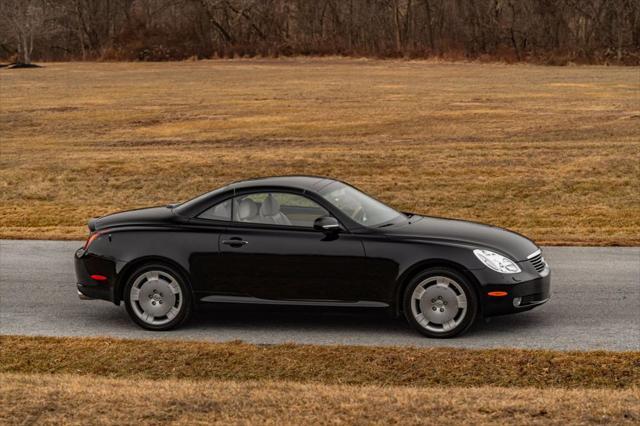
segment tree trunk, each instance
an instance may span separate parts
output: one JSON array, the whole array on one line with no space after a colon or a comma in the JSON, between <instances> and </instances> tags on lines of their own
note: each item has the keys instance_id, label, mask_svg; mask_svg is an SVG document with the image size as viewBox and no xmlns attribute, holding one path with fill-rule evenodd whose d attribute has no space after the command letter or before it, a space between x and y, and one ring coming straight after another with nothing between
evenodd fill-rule
<instances>
[{"instance_id":1,"label":"tree trunk","mask_svg":"<svg viewBox=\"0 0 640 426\"><path fill-rule=\"evenodd\" d=\"M521 56L517 41L515 32L516 18L516 10L512 1L509 4L512 12L510 28L510 35L512 44L518 61L521 61Z\"/></svg>"},{"instance_id":2,"label":"tree trunk","mask_svg":"<svg viewBox=\"0 0 640 426\"><path fill-rule=\"evenodd\" d=\"M76 1L75 6L78 23L77 29L77 33L79 40L80 47L82 60L85 61L87 56L86 54L86 50L84 32L82 25L82 21L81 14L80 5L78 1Z\"/></svg>"},{"instance_id":3,"label":"tree trunk","mask_svg":"<svg viewBox=\"0 0 640 426\"><path fill-rule=\"evenodd\" d=\"M425 6L427 25L429 39L429 43L431 51L431 55L435 53L435 47L433 29L432 17L431 12L431 8L429 2L429 0L424 0Z\"/></svg>"},{"instance_id":4,"label":"tree trunk","mask_svg":"<svg viewBox=\"0 0 640 426\"><path fill-rule=\"evenodd\" d=\"M29 37L23 34L22 41L22 46L23 44L22 51L22 60L21 62L25 64L30 64L31 62L31 52L29 46Z\"/></svg>"},{"instance_id":5,"label":"tree trunk","mask_svg":"<svg viewBox=\"0 0 640 426\"><path fill-rule=\"evenodd\" d=\"M201 0L201 5L206 14L209 21L217 30L224 40L226 42L230 44L234 42L233 36L216 20L214 15L211 12L206 2Z\"/></svg>"},{"instance_id":6,"label":"tree trunk","mask_svg":"<svg viewBox=\"0 0 640 426\"><path fill-rule=\"evenodd\" d=\"M16 61L17 63L21 63L24 59L23 48L23 39L22 35L19 31L17 34L18 41L17 46L17 56Z\"/></svg>"},{"instance_id":7,"label":"tree trunk","mask_svg":"<svg viewBox=\"0 0 640 426\"><path fill-rule=\"evenodd\" d=\"M617 25L617 60L619 64L622 61L623 53L623 12L620 7L617 10L617 16L618 20Z\"/></svg>"},{"instance_id":8,"label":"tree trunk","mask_svg":"<svg viewBox=\"0 0 640 426\"><path fill-rule=\"evenodd\" d=\"M394 18L395 48L397 53L400 53L402 49L401 34L400 14L399 7L399 0L393 0L393 12Z\"/></svg>"},{"instance_id":9,"label":"tree trunk","mask_svg":"<svg viewBox=\"0 0 640 426\"><path fill-rule=\"evenodd\" d=\"M26 64L31 64L32 52L33 52L34 44L34 31L30 28L29 37L28 54L26 58Z\"/></svg>"},{"instance_id":10,"label":"tree trunk","mask_svg":"<svg viewBox=\"0 0 640 426\"><path fill-rule=\"evenodd\" d=\"M348 48L349 54L352 54L353 50L353 0L349 0L349 9L348 36Z\"/></svg>"}]
</instances>

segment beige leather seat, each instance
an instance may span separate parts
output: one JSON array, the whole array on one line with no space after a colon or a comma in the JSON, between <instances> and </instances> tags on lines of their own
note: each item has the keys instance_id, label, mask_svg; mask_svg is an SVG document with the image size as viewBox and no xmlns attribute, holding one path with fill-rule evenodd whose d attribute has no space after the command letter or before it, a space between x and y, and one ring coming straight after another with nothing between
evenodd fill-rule
<instances>
[{"instance_id":1,"label":"beige leather seat","mask_svg":"<svg viewBox=\"0 0 640 426\"><path fill-rule=\"evenodd\" d=\"M260 223L266 223L282 225L291 225L291 221L289 219L285 214L281 212L279 202L270 193L262 203L259 211L260 219Z\"/></svg>"},{"instance_id":2,"label":"beige leather seat","mask_svg":"<svg viewBox=\"0 0 640 426\"><path fill-rule=\"evenodd\" d=\"M258 207L257 203L250 199L246 198L238 203L236 211L237 212L236 217L237 220L243 222L260 222L258 215Z\"/></svg>"}]
</instances>

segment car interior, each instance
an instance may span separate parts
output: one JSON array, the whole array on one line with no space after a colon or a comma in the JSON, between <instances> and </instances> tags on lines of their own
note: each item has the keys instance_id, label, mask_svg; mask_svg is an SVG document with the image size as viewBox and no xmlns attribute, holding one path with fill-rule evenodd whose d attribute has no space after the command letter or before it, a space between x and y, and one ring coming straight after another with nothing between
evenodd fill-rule
<instances>
[{"instance_id":1,"label":"car interior","mask_svg":"<svg viewBox=\"0 0 640 426\"><path fill-rule=\"evenodd\" d=\"M231 199L214 206L198 216L205 219L230 220L233 211L233 221L240 222L269 224L305 227L312 227L316 219L329 214L325 209L307 198L295 194L281 193L256 193L233 198L233 209Z\"/></svg>"}]
</instances>

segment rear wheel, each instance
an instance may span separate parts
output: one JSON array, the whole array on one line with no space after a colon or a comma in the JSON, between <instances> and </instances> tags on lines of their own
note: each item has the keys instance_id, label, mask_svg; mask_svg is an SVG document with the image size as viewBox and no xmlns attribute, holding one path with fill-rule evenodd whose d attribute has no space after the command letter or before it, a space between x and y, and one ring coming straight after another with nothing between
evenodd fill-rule
<instances>
[{"instance_id":1,"label":"rear wheel","mask_svg":"<svg viewBox=\"0 0 640 426\"><path fill-rule=\"evenodd\" d=\"M478 299L474 289L467 279L455 270L447 268L429 268L412 279L405 291L403 305L405 315L409 323L421 333L429 337L441 338L452 337L460 334L467 330L474 322L478 311Z\"/></svg>"},{"instance_id":2,"label":"rear wheel","mask_svg":"<svg viewBox=\"0 0 640 426\"><path fill-rule=\"evenodd\" d=\"M162 331L174 328L182 324L188 320L192 311L192 303L190 291L181 275L172 268L161 264L149 264L141 267L131 274L124 290L124 296L126 309L132 320L145 329Z\"/></svg>"}]
</instances>

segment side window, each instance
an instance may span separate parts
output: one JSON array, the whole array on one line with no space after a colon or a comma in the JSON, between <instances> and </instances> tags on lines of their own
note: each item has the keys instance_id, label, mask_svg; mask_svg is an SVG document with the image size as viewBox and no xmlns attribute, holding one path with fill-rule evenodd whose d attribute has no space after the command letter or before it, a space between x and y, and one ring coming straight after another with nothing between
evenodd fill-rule
<instances>
[{"instance_id":1,"label":"side window","mask_svg":"<svg viewBox=\"0 0 640 426\"><path fill-rule=\"evenodd\" d=\"M249 194L245 196L239 196L234 199L234 221L242 222L285 225L312 228L315 220L319 217L330 215L325 209L313 201L303 196L295 194L271 192Z\"/></svg>"},{"instance_id":2,"label":"side window","mask_svg":"<svg viewBox=\"0 0 640 426\"><path fill-rule=\"evenodd\" d=\"M197 217L203 219L215 220L230 221L231 219L231 198L225 201L215 205L202 213Z\"/></svg>"}]
</instances>

